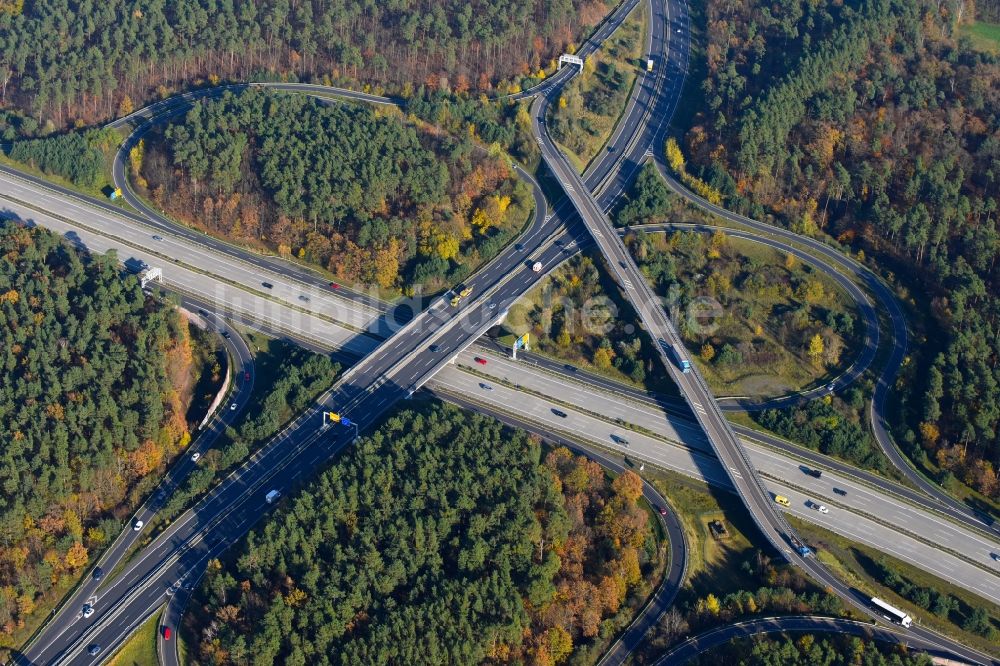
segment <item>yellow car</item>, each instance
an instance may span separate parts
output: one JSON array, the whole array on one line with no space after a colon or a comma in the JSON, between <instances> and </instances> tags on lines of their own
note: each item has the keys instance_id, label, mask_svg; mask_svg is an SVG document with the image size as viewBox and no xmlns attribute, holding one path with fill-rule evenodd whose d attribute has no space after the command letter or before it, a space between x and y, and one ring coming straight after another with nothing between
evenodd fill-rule
<instances>
[{"instance_id":1,"label":"yellow car","mask_svg":"<svg viewBox=\"0 0 1000 666\"><path fill-rule=\"evenodd\" d=\"M778 503L784 506L790 506L789 498L779 495L775 495L774 500Z\"/></svg>"},{"instance_id":2,"label":"yellow car","mask_svg":"<svg viewBox=\"0 0 1000 666\"><path fill-rule=\"evenodd\" d=\"M471 294L473 290L472 287L464 287L460 292L460 296L463 298L467 297Z\"/></svg>"}]
</instances>

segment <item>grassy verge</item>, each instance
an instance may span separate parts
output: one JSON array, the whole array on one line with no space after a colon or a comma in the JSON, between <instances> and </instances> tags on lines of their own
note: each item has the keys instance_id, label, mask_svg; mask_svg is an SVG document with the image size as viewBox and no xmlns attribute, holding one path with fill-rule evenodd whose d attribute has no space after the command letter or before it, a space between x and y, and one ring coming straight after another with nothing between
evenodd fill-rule
<instances>
[{"instance_id":1,"label":"grassy verge","mask_svg":"<svg viewBox=\"0 0 1000 666\"><path fill-rule=\"evenodd\" d=\"M194 350L193 361L194 376L198 378L192 387L191 400L186 413L186 418L191 429L200 423L221 386L224 376L227 371L228 358L216 334L210 330L199 328L191 323L189 329Z\"/></svg>"},{"instance_id":2,"label":"grassy verge","mask_svg":"<svg viewBox=\"0 0 1000 666\"><path fill-rule=\"evenodd\" d=\"M740 564L755 555L756 548L750 538L757 538L757 531L737 496L710 487L706 483L689 478L678 473L650 467L644 471L644 477L662 494L667 497L678 514L685 531L689 548L688 576L677 599L678 604L686 603L707 591L719 595L756 586L756 580L741 569ZM711 536L708 525L715 520L723 521L729 536L718 541Z\"/></svg>"},{"instance_id":3,"label":"grassy verge","mask_svg":"<svg viewBox=\"0 0 1000 666\"><path fill-rule=\"evenodd\" d=\"M13 160L8 157L0 149L0 164L10 167L66 188L85 196L97 198L124 211L135 212L133 208L120 198L113 201L108 198L108 193L112 187L111 167L114 157L113 152L107 156L107 167L105 172L107 179L96 187L81 187L64 177L54 174L45 172L31 165Z\"/></svg>"},{"instance_id":4,"label":"grassy verge","mask_svg":"<svg viewBox=\"0 0 1000 666\"><path fill-rule=\"evenodd\" d=\"M651 631L636 653L635 663L651 663L673 644L687 636L720 624L728 624L741 618L760 614L773 615L807 612L839 615L845 612L837 599L829 596L791 567L773 563L768 549L759 547L763 540L738 497L676 473L654 468L645 472L645 479L669 499L683 526L688 544L688 566L687 577L674 605ZM710 525L718 520L726 530L722 535L713 535Z\"/></svg>"},{"instance_id":5,"label":"grassy verge","mask_svg":"<svg viewBox=\"0 0 1000 666\"><path fill-rule=\"evenodd\" d=\"M158 629L161 611L154 614L128 639L107 663L107 666L156 666L158 662L157 647Z\"/></svg>"},{"instance_id":6,"label":"grassy verge","mask_svg":"<svg viewBox=\"0 0 1000 666\"><path fill-rule=\"evenodd\" d=\"M680 284L694 285L694 293L717 299L722 305L722 316L712 321L710 331L684 336L688 346L711 388L721 395L777 396L812 386L838 375L854 360L863 324L852 299L831 277L766 245L728 236L715 251L721 256L703 265L702 254L707 236L700 233L694 257L690 251L677 253ZM821 322L827 316L851 318L855 323L853 331L835 331ZM821 362L814 362L808 355L808 340L815 334L821 335L824 347ZM739 362L726 364L721 352L727 345L740 356ZM804 308L807 313L802 323L797 318ZM690 241L676 243L682 246L690 245ZM706 360L705 349L712 354Z\"/></svg>"},{"instance_id":7,"label":"grassy verge","mask_svg":"<svg viewBox=\"0 0 1000 666\"><path fill-rule=\"evenodd\" d=\"M639 319L632 306L623 296L609 274L601 256L591 249L559 267L511 307L508 317L496 334L500 343L509 346L513 341L515 333L531 332L531 351L581 367L614 380L662 393L676 394L676 387L666 374L661 371L655 348L639 324Z\"/></svg>"},{"instance_id":8,"label":"grassy verge","mask_svg":"<svg viewBox=\"0 0 1000 666\"><path fill-rule=\"evenodd\" d=\"M982 21L976 21L974 24L962 26L959 31L961 35L969 37L974 47L979 50L997 54L1000 54L1000 24L990 23Z\"/></svg>"},{"instance_id":9,"label":"grassy verge","mask_svg":"<svg viewBox=\"0 0 1000 666\"><path fill-rule=\"evenodd\" d=\"M962 588L900 560L863 545L854 543L841 536L812 524L789 516L792 524L804 538L817 546L817 557L848 583L867 594L884 599L909 613L918 623L996 656L1000 655L1000 607ZM893 570L914 589L933 591L930 595L933 602L934 593L954 599L952 608L941 614L937 614L916 604L885 584L879 562ZM985 636L962 629L976 608L983 608L991 617L992 634Z\"/></svg>"},{"instance_id":10,"label":"grassy verge","mask_svg":"<svg viewBox=\"0 0 1000 666\"><path fill-rule=\"evenodd\" d=\"M583 73L567 85L551 115L553 134L576 169L582 173L593 159L598 156L611 136L626 105L640 67L645 65L640 59L645 41L644 36L648 30L646 9L640 4L632 12L615 34L586 62Z\"/></svg>"}]
</instances>

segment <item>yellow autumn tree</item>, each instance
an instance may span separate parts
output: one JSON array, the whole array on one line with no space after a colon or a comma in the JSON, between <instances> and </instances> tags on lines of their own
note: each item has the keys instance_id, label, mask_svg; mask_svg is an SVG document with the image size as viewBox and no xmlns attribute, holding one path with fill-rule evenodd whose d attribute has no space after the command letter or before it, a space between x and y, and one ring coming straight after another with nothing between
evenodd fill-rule
<instances>
[{"instance_id":1,"label":"yellow autumn tree","mask_svg":"<svg viewBox=\"0 0 1000 666\"><path fill-rule=\"evenodd\" d=\"M817 333L818 334L813 335L808 344L808 355L814 363L819 364L822 358L824 351L824 343L821 335Z\"/></svg>"},{"instance_id":2,"label":"yellow autumn tree","mask_svg":"<svg viewBox=\"0 0 1000 666\"><path fill-rule=\"evenodd\" d=\"M130 165L134 174L138 174L142 165L144 157L144 139L140 139L131 149L129 152L129 159Z\"/></svg>"},{"instance_id":3,"label":"yellow autumn tree","mask_svg":"<svg viewBox=\"0 0 1000 666\"><path fill-rule=\"evenodd\" d=\"M727 235L721 230L716 230L713 234L710 240L708 254L708 259L716 259L721 257L721 251L725 246L727 242Z\"/></svg>"},{"instance_id":4,"label":"yellow autumn tree","mask_svg":"<svg viewBox=\"0 0 1000 666\"><path fill-rule=\"evenodd\" d=\"M503 195L493 195L488 197L481 207L477 208L472 217L472 225L479 234L484 235L492 228L500 226L511 203L511 197Z\"/></svg>"},{"instance_id":5,"label":"yellow autumn tree","mask_svg":"<svg viewBox=\"0 0 1000 666\"><path fill-rule=\"evenodd\" d=\"M929 422L923 422L919 424L919 428L923 441L929 445L932 445L936 443L940 436L940 432L938 427L935 423Z\"/></svg>"},{"instance_id":6,"label":"yellow autumn tree","mask_svg":"<svg viewBox=\"0 0 1000 666\"><path fill-rule=\"evenodd\" d=\"M64 560L67 567L72 570L76 570L85 566L89 560L87 548L83 546L82 542L76 541L70 548L65 556Z\"/></svg>"},{"instance_id":7,"label":"yellow autumn tree","mask_svg":"<svg viewBox=\"0 0 1000 666\"><path fill-rule=\"evenodd\" d=\"M715 357L716 353L714 346L709 343L705 343L701 348L700 352L700 356L703 361L707 363L711 361Z\"/></svg>"},{"instance_id":8,"label":"yellow autumn tree","mask_svg":"<svg viewBox=\"0 0 1000 666\"><path fill-rule=\"evenodd\" d=\"M307 599L307 594L302 590L295 586L285 597L284 600L286 605L292 607L297 607L302 605Z\"/></svg>"},{"instance_id":9,"label":"yellow autumn tree","mask_svg":"<svg viewBox=\"0 0 1000 666\"><path fill-rule=\"evenodd\" d=\"M434 251L435 255L444 260L448 260L457 256L459 251L459 240L452 234L448 233L438 234L434 247Z\"/></svg>"},{"instance_id":10,"label":"yellow autumn tree","mask_svg":"<svg viewBox=\"0 0 1000 666\"><path fill-rule=\"evenodd\" d=\"M376 282L383 288L391 287L396 281L398 276L399 266L400 243L398 239L392 237L386 247L380 249L375 253L374 260L374 273Z\"/></svg>"},{"instance_id":11,"label":"yellow autumn tree","mask_svg":"<svg viewBox=\"0 0 1000 666\"><path fill-rule=\"evenodd\" d=\"M798 297L808 303L815 304L823 300L826 293L823 285L821 281L815 279L811 279L804 282L799 288L798 293Z\"/></svg>"},{"instance_id":12,"label":"yellow autumn tree","mask_svg":"<svg viewBox=\"0 0 1000 666\"><path fill-rule=\"evenodd\" d=\"M566 348L571 344L571 339L568 327L564 325L557 336L556 341L557 345L561 347Z\"/></svg>"},{"instance_id":13,"label":"yellow autumn tree","mask_svg":"<svg viewBox=\"0 0 1000 666\"><path fill-rule=\"evenodd\" d=\"M0 0L0 14L6 14L12 16L18 16L22 13L23 9L24 0Z\"/></svg>"},{"instance_id":14,"label":"yellow autumn tree","mask_svg":"<svg viewBox=\"0 0 1000 666\"><path fill-rule=\"evenodd\" d=\"M549 653L553 663L558 664L562 662L571 654L573 647L572 636L562 627L557 625L546 630L546 641L549 649Z\"/></svg>"},{"instance_id":15,"label":"yellow autumn tree","mask_svg":"<svg viewBox=\"0 0 1000 666\"><path fill-rule=\"evenodd\" d=\"M685 158L676 140L672 137L667 139L665 146L665 151L668 163L673 171L677 173L682 173L685 169Z\"/></svg>"},{"instance_id":16,"label":"yellow autumn tree","mask_svg":"<svg viewBox=\"0 0 1000 666\"><path fill-rule=\"evenodd\" d=\"M72 509L68 508L64 510L63 517L65 524L65 528L68 534L76 541L81 541L83 537L83 528L81 520L76 511Z\"/></svg>"},{"instance_id":17,"label":"yellow autumn tree","mask_svg":"<svg viewBox=\"0 0 1000 666\"><path fill-rule=\"evenodd\" d=\"M596 367L602 370L607 370L612 367L613 353L611 349L600 347L594 353L593 362Z\"/></svg>"},{"instance_id":18,"label":"yellow autumn tree","mask_svg":"<svg viewBox=\"0 0 1000 666\"><path fill-rule=\"evenodd\" d=\"M119 116L126 116L130 114L134 111L134 107L133 102L129 95L125 95L120 102L118 110Z\"/></svg>"}]
</instances>

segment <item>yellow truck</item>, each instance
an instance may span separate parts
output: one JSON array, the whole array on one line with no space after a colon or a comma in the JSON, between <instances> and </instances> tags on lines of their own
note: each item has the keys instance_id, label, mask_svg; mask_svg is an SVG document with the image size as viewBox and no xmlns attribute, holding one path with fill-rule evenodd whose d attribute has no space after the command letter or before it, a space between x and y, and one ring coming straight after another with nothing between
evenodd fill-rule
<instances>
[{"instance_id":1,"label":"yellow truck","mask_svg":"<svg viewBox=\"0 0 1000 666\"><path fill-rule=\"evenodd\" d=\"M470 295L473 291L472 287L464 286L460 286L456 288L457 292L453 291L450 301L451 307L457 307L461 301L461 299Z\"/></svg>"}]
</instances>

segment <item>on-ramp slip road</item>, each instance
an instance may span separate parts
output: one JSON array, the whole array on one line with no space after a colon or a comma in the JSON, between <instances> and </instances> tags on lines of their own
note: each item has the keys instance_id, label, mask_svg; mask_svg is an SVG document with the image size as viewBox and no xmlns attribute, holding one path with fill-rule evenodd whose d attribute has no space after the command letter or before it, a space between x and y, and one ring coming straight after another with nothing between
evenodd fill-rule
<instances>
[{"instance_id":1,"label":"on-ramp slip road","mask_svg":"<svg viewBox=\"0 0 1000 666\"><path fill-rule=\"evenodd\" d=\"M814 558L808 550L799 551L801 542L775 504L696 366L682 371L678 364L688 356L680 337L606 215L546 132L545 113L557 90L537 98L531 109L532 127L540 145L544 162L561 184L605 258L613 275L639 314L640 320L653 340L664 366L686 399L740 497L760 531L784 558L801 568L819 583L859 610L868 613L866 596L845 584ZM979 661L985 657L980 653L921 627L910 630L922 639L949 645L958 655Z\"/></svg>"},{"instance_id":2,"label":"on-ramp slip road","mask_svg":"<svg viewBox=\"0 0 1000 666\"><path fill-rule=\"evenodd\" d=\"M664 578L633 621L600 660L598 666L624 663L626 658L642 641L648 631L666 610L670 608L686 576L688 564L688 546L684 530L678 516L668 501L651 484L643 483L643 495L657 511L658 519L666 532L668 544L668 560ZM462 407L488 415L510 426L532 432L552 443L563 445L594 460L617 475L625 471L625 467L602 451L554 433L542 430L532 423L516 417L507 412L492 408L479 401L471 401L451 392L430 389L431 394Z\"/></svg>"},{"instance_id":3,"label":"on-ramp slip road","mask_svg":"<svg viewBox=\"0 0 1000 666\"><path fill-rule=\"evenodd\" d=\"M334 409L366 427L395 402L423 384L454 355L470 344L505 308L531 286L538 276L527 267L535 260L549 266L559 262L568 248L555 246L549 241L562 223L557 207L556 215L539 220L544 214L544 206L527 235L523 255L516 249L503 254L475 277L477 295L493 289L491 295L462 305L457 317L439 300L352 369L311 413L303 416L174 525L112 586L119 596L113 611L93 632L70 639L58 647L57 658L81 659L88 640L107 640L106 645L117 645L130 629L131 620L183 587L183 581L210 555L224 548L228 540L242 536L267 508L261 498L268 488L288 489L352 440L353 433L343 429L319 430L321 410ZM634 134L622 138L621 157L614 169L638 168L642 157L660 136L670 114L652 114L665 101L675 103L687 64L686 31L675 55L665 60L649 82L651 98L647 107L637 106L637 125L650 139L632 141ZM602 217L601 208L586 196L584 222ZM575 182L580 190L584 184L574 172L561 182ZM612 200L616 193L605 188L607 199ZM654 15L662 18L672 4ZM560 206L567 216L571 208ZM663 92L672 80L675 86ZM500 305L495 312L488 304Z\"/></svg>"},{"instance_id":4,"label":"on-ramp slip road","mask_svg":"<svg viewBox=\"0 0 1000 666\"><path fill-rule=\"evenodd\" d=\"M736 639L765 634L780 633L837 633L857 636L864 639L900 644L941 659L952 659L954 655L937 643L922 640L899 628L878 626L870 623L847 619L816 616L783 616L747 620L711 629L687 639L673 648L655 662L654 666L680 666L702 653Z\"/></svg>"},{"instance_id":5,"label":"on-ramp slip road","mask_svg":"<svg viewBox=\"0 0 1000 666\"><path fill-rule=\"evenodd\" d=\"M238 335L222 336L223 331L230 331L229 326L217 320L215 316L206 312L202 317L219 335L232 365L231 374L233 384L227 401L220 405L205 427L197 434L188 448L178 458L152 494L123 526L123 530L87 573L77 588L61 602L49 624L58 627L64 632L85 627L92 622L90 618L84 618L82 612L84 604L88 604L95 609L95 621L104 609L105 586L112 571L147 533L150 522L166 503L172 490L180 486L197 465L191 458L194 453L202 454L210 449L221 433L242 414L249 401L255 375L252 355L244 340ZM189 299L182 304L194 310L208 307L203 303ZM41 648L45 641L54 639L50 634L39 636L30 644ZM139 530L131 528L142 520L143 528Z\"/></svg>"},{"instance_id":6,"label":"on-ramp slip road","mask_svg":"<svg viewBox=\"0 0 1000 666\"><path fill-rule=\"evenodd\" d=\"M505 308L539 278L529 267L534 260L554 266L564 250L545 241L563 223L558 215L545 216L545 205L536 210L536 220L519 243L524 249L510 248L471 280L478 295L496 286L491 299L464 304L463 326L445 330L453 313L441 299L348 372L335 390L325 395L315 410L297 420L283 433L147 548L111 591L118 595L112 613L99 625L82 635L64 636L50 643L41 655L29 649L26 659L39 662L87 660L84 647L93 642L108 650L119 643L135 625L128 620L143 616L150 606L183 586L179 582L213 552L225 547L226 540L243 534L263 512L259 497L267 486L287 488L347 443L350 434L335 432L316 434L322 410L335 410L356 419L362 427L371 423L387 408L426 381L454 353L470 343L496 318L495 305Z\"/></svg>"},{"instance_id":7,"label":"on-ramp slip road","mask_svg":"<svg viewBox=\"0 0 1000 666\"><path fill-rule=\"evenodd\" d=\"M986 525L1000 535L1000 525L990 517L960 502L935 483L923 476L898 448L892 436L886 412L888 399L896 377L906 357L908 342L907 324L901 305L886 282L853 258L817 239L795 233L778 226L767 224L712 203L689 190L673 178L667 165L663 146L655 143L652 155L657 168L671 190L696 206L727 221L749 228L759 233L774 236L806 247L829 263L854 276L868 287L891 320L892 338L889 358L877 380L873 397L869 406L869 419L873 434L881 449L894 465L932 500L954 511L963 513L969 518Z\"/></svg>"}]
</instances>

